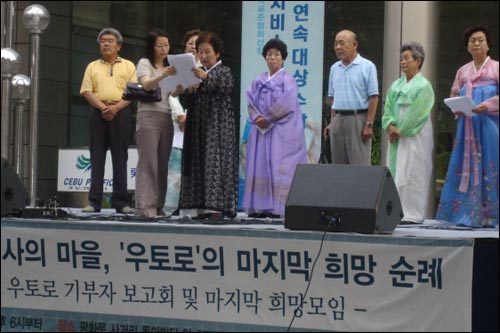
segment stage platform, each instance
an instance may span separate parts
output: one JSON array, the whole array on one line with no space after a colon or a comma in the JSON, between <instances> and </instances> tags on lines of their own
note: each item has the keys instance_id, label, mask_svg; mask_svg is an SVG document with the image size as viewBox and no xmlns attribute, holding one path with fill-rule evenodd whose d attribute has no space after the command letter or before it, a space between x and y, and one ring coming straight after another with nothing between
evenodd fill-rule
<instances>
[{"instance_id":1,"label":"stage platform","mask_svg":"<svg viewBox=\"0 0 500 333\"><path fill-rule=\"evenodd\" d=\"M388 235L286 230L281 219L251 219L242 214L232 220L196 220L178 217L144 220L106 210L98 214L82 214L79 209L67 209L69 217L56 219L3 217L1 223L2 285L2 331L117 331L124 332L147 331L153 332L204 331L288 331L336 331L498 331L498 237L498 229L477 229L456 227L439 221L426 221L421 225L401 225Z\"/></svg>"}]
</instances>

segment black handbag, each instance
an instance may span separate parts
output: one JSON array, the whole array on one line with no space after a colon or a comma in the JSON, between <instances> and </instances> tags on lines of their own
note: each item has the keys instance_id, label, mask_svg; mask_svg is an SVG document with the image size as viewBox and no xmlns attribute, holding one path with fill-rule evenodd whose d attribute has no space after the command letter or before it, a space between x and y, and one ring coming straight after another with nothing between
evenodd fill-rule
<instances>
[{"instance_id":1,"label":"black handbag","mask_svg":"<svg viewBox=\"0 0 500 333\"><path fill-rule=\"evenodd\" d=\"M145 90L140 83L127 83L126 88L121 99L126 100L135 100L145 102L160 102L162 99L161 90L160 86L154 89L149 91Z\"/></svg>"}]
</instances>

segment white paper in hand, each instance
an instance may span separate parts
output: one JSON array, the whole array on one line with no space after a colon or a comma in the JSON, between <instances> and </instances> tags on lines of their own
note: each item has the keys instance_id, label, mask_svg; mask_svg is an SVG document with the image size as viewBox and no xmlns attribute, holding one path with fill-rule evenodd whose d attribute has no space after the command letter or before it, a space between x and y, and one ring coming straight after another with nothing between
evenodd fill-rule
<instances>
[{"instance_id":1,"label":"white paper in hand","mask_svg":"<svg viewBox=\"0 0 500 333\"><path fill-rule=\"evenodd\" d=\"M468 116L476 116L477 114L472 112L472 110L476 108L476 106L472 100L467 96L460 96L458 97L453 97L445 99L444 100L445 104L455 113L457 112L461 112Z\"/></svg>"},{"instance_id":2,"label":"white paper in hand","mask_svg":"<svg viewBox=\"0 0 500 333\"><path fill-rule=\"evenodd\" d=\"M262 128L257 126L258 131L263 135L267 133L274 125L275 124L271 124L270 126L269 124L267 128Z\"/></svg>"},{"instance_id":3,"label":"white paper in hand","mask_svg":"<svg viewBox=\"0 0 500 333\"><path fill-rule=\"evenodd\" d=\"M161 87L162 91L173 92L176 90L178 85L182 85L185 89L194 84L198 84L202 81L200 79L196 78L192 70L196 65L195 59L192 53L183 53L185 54L172 55L168 55L168 59L170 66L176 67L176 75L169 76L159 82L159 86Z\"/></svg>"}]
</instances>

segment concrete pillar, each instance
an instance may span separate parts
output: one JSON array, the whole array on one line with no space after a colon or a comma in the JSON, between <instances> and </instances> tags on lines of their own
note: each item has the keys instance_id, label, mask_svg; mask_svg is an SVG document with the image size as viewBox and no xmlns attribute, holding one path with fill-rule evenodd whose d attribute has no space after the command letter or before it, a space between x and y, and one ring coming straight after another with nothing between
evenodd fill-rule
<instances>
[{"instance_id":1,"label":"concrete pillar","mask_svg":"<svg viewBox=\"0 0 500 333\"><path fill-rule=\"evenodd\" d=\"M392 82L399 78L402 74L400 67L400 55L399 50L402 44L413 41L421 43L423 45L426 55L425 61L421 71L424 76L430 81L436 92L437 54L437 49L438 31L437 27L438 7L438 2L428 1L385 1L384 47L384 62L382 96L382 113L385 103L387 92ZM433 174L431 178L431 190L428 198L429 202L427 214L427 218L434 218L435 206L434 196L435 184L434 158L437 143L436 140L437 134L436 109L434 108L431 119L433 124L435 143L433 151ZM381 160L384 166L387 153L387 146L388 142L387 135L383 132L381 145L382 149Z\"/></svg>"}]
</instances>

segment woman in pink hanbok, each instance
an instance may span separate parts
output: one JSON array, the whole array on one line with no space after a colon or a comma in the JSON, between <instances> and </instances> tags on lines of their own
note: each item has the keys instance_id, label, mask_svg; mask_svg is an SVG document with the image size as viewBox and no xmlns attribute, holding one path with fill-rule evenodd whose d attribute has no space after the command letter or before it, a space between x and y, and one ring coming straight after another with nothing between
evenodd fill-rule
<instances>
[{"instance_id":1,"label":"woman in pink hanbok","mask_svg":"<svg viewBox=\"0 0 500 333\"><path fill-rule=\"evenodd\" d=\"M307 163L306 147L303 121L298 102L298 88L294 78L283 69L283 63L287 56L287 48L285 43L278 39L270 39L264 47L262 54L266 61L269 71L264 73L254 80L246 93L248 104L249 119L252 123L247 144L246 171L246 180L242 208L251 217L268 217L277 218L283 216L286 202L297 164Z\"/></svg>"},{"instance_id":2,"label":"woman in pink hanbok","mask_svg":"<svg viewBox=\"0 0 500 333\"><path fill-rule=\"evenodd\" d=\"M489 58L489 52L491 43L489 30L483 26L468 28L465 33L465 44L473 60L458 70L451 92L451 96L468 96L476 103L476 108L471 111L477 115L471 117L458 112L458 119L457 132L445 182L442 192L436 219L448 221L455 224L476 227L493 227L498 228L499 218L499 97L498 89L499 75L499 62Z\"/></svg>"}]
</instances>

